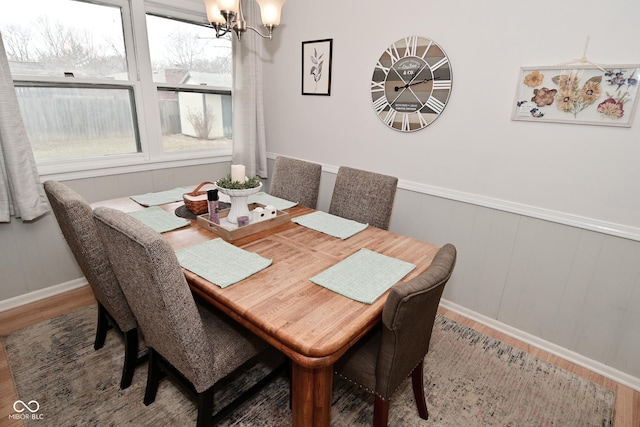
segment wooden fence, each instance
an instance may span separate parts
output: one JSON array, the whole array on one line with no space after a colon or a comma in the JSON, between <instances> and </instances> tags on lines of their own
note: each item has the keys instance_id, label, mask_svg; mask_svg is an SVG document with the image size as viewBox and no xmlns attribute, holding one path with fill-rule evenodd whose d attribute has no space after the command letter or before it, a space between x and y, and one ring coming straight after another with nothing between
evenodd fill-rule
<instances>
[{"instance_id":1,"label":"wooden fence","mask_svg":"<svg viewBox=\"0 0 640 427\"><path fill-rule=\"evenodd\" d=\"M108 91L92 89L74 89L18 87L16 91L25 124L33 142L60 138L68 140L72 134L74 139L91 138L127 137L133 135L136 123L129 91L117 89ZM159 102L163 135L181 133L179 113L179 105L177 100L160 100Z\"/></svg>"}]
</instances>

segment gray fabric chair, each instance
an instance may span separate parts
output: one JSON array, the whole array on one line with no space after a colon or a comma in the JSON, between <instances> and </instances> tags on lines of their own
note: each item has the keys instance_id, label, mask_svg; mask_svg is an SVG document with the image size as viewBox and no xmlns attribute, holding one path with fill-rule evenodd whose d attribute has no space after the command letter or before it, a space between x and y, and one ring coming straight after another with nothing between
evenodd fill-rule
<instances>
[{"instance_id":1,"label":"gray fabric chair","mask_svg":"<svg viewBox=\"0 0 640 427\"><path fill-rule=\"evenodd\" d=\"M387 230L388 229L398 181L396 177L341 166L338 171L328 213L368 224L375 227Z\"/></svg>"},{"instance_id":2,"label":"gray fabric chair","mask_svg":"<svg viewBox=\"0 0 640 427\"><path fill-rule=\"evenodd\" d=\"M426 420L428 416L423 384L423 362L428 350L437 310L444 287L451 275L455 264L457 255L455 246L447 244L438 251L428 270L416 278L393 287L383 308L382 325L366 336L347 352L335 365L336 373L375 395L373 426L378 427L387 426L390 400L393 394L407 377L411 376L414 395L420 417Z\"/></svg>"},{"instance_id":3,"label":"gray fabric chair","mask_svg":"<svg viewBox=\"0 0 640 427\"><path fill-rule=\"evenodd\" d=\"M300 205L315 209L317 205L322 168L320 164L280 156L275 159L274 167L270 184L269 194L284 199L291 201L296 202Z\"/></svg>"},{"instance_id":4,"label":"gray fabric chair","mask_svg":"<svg viewBox=\"0 0 640 427\"><path fill-rule=\"evenodd\" d=\"M160 379L167 373L197 397L198 411L198 426L212 425L213 399L214 385L235 371L245 369L264 350L271 349L264 342L221 313L215 313L203 304L196 304L174 251L165 239L157 232L125 213L105 207L97 207L94 212L99 232L106 246L110 259L128 302L134 313L149 349L149 367L144 402L146 406L154 402ZM273 375L255 385L245 397L249 396L273 377Z\"/></svg>"},{"instance_id":5,"label":"gray fabric chair","mask_svg":"<svg viewBox=\"0 0 640 427\"><path fill-rule=\"evenodd\" d=\"M43 184L45 192L64 237L91 288L98 303L98 319L94 346L96 350L103 347L108 329L113 327L124 336L125 354L120 387L124 389L131 384L136 364L146 361L146 355L138 359L139 346L144 347L143 343L138 340L137 323L117 280L97 230L91 207L79 194L60 182L49 180Z\"/></svg>"}]
</instances>

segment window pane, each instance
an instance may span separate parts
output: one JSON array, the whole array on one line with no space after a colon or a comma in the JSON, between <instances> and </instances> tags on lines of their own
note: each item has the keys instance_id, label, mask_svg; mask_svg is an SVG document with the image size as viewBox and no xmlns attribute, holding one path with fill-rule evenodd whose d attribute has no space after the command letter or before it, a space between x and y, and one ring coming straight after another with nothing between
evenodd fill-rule
<instances>
[{"instance_id":1,"label":"window pane","mask_svg":"<svg viewBox=\"0 0 640 427\"><path fill-rule=\"evenodd\" d=\"M158 94L161 119L164 151L201 148L218 148L231 146L232 116L231 95L178 91L159 90Z\"/></svg>"},{"instance_id":2,"label":"window pane","mask_svg":"<svg viewBox=\"0 0 640 427\"><path fill-rule=\"evenodd\" d=\"M171 151L187 149L230 147L232 135L232 110L231 103L232 69L231 40L227 38L216 39L214 31L209 28L170 19L147 15L147 22L150 54L154 81L163 87L158 90L158 95L161 118L164 151ZM186 91L178 88L173 90L169 87L179 85L191 85L194 89ZM209 88L216 88L216 93L201 91L202 86Z\"/></svg>"},{"instance_id":3,"label":"window pane","mask_svg":"<svg viewBox=\"0 0 640 427\"><path fill-rule=\"evenodd\" d=\"M119 79L128 79L121 13L120 8L68 0L19 0L4 3L0 15L0 26L11 69L13 75L57 76L62 77L67 73L72 73L76 77Z\"/></svg>"},{"instance_id":4,"label":"window pane","mask_svg":"<svg viewBox=\"0 0 640 427\"><path fill-rule=\"evenodd\" d=\"M130 89L57 88L53 87L16 87L19 104L28 135L37 161L45 161L63 159L74 159L117 154L127 154L141 152L137 141L137 130L134 117L133 94Z\"/></svg>"},{"instance_id":5,"label":"window pane","mask_svg":"<svg viewBox=\"0 0 640 427\"><path fill-rule=\"evenodd\" d=\"M203 84L231 89L231 70L232 66L231 41L229 37L217 39L214 30L198 25L186 23L170 19L147 15L147 26L151 61L154 73L153 77L155 82L174 84Z\"/></svg>"}]
</instances>

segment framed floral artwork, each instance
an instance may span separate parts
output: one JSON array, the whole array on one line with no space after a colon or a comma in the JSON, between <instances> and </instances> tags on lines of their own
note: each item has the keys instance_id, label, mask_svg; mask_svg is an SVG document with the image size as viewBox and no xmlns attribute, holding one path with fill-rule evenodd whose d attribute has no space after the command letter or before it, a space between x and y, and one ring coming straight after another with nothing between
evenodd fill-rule
<instances>
[{"instance_id":1,"label":"framed floral artwork","mask_svg":"<svg viewBox=\"0 0 640 427\"><path fill-rule=\"evenodd\" d=\"M332 48L333 39L318 40L302 42L302 95L322 95L329 96L331 89Z\"/></svg>"},{"instance_id":2,"label":"framed floral artwork","mask_svg":"<svg viewBox=\"0 0 640 427\"><path fill-rule=\"evenodd\" d=\"M640 65L582 65L521 67L511 120L517 120L630 127L637 108L638 100L638 81L640 77Z\"/></svg>"}]
</instances>

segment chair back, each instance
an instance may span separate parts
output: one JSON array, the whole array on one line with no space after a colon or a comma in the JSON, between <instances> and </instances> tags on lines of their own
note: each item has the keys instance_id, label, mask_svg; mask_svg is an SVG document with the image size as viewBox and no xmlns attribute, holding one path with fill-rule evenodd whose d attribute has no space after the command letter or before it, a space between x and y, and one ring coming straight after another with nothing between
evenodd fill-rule
<instances>
[{"instance_id":1,"label":"chair back","mask_svg":"<svg viewBox=\"0 0 640 427\"><path fill-rule=\"evenodd\" d=\"M376 392L387 399L407 377L428 352L430 340L438 306L445 286L451 275L455 265L457 253L454 245L446 244L437 253L427 271L413 279L393 287L383 308L382 321L382 333L376 369Z\"/></svg>"},{"instance_id":2,"label":"chair back","mask_svg":"<svg viewBox=\"0 0 640 427\"><path fill-rule=\"evenodd\" d=\"M388 229L398 181L397 177L341 166L338 171L331 199L329 213L360 222L382 229Z\"/></svg>"},{"instance_id":3,"label":"chair back","mask_svg":"<svg viewBox=\"0 0 640 427\"><path fill-rule=\"evenodd\" d=\"M122 286L123 291L134 313L147 345L156 351L188 379L198 390L208 388L215 380L212 350L205 333L201 318L190 290L173 249L159 233L127 214L111 208L99 207L94 210L94 216L101 236L105 244L115 272Z\"/></svg>"},{"instance_id":4,"label":"chair back","mask_svg":"<svg viewBox=\"0 0 640 427\"><path fill-rule=\"evenodd\" d=\"M67 186L57 181L50 180L43 183L44 188L53 212L65 239L84 275L92 289L96 299L107 311L122 331L127 332L137 327L135 318L127 302L119 284L101 240L94 220L91 207L84 198Z\"/></svg>"},{"instance_id":5,"label":"chair back","mask_svg":"<svg viewBox=\"0 0 640 427\"><path fill-rule=\"evenodd\" d=\"M270 195L291 201L296 202L300 205L315 209L317 205L322 167L318 164L282 156L278 156L275 160L269 191Z\"/></svg>"}]
</instances>

